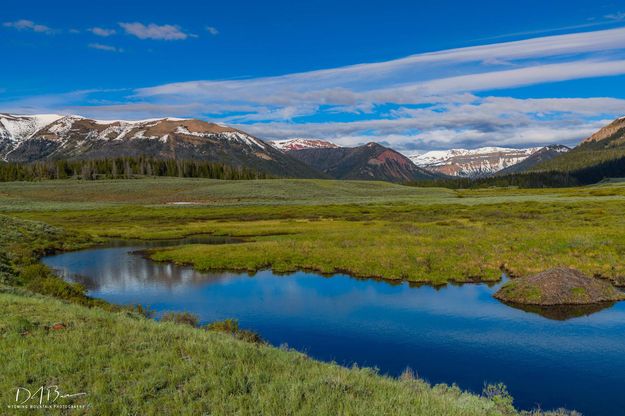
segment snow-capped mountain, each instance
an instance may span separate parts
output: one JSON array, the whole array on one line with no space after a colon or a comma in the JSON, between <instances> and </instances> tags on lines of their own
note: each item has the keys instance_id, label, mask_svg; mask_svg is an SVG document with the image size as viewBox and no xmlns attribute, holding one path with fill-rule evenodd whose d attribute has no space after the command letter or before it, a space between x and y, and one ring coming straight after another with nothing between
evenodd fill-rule
<instances>
[{"instance_id":1,"label":"snow-capped mountain","mask_svg":"<svg viewBox=\"0 0 625 416\"><path fill-rule=\"evenodd\" d=\"M74 115L61 116L55 115L44 115L22 116L0 114L0 160L20 162L27 162L50 159L92 159L108 157L139 156L178 159L200 160L254 168L274 175L302 177L320 177L318 173L304 164L278 150L261 140L242 131L225 126L194 119L163 118L134 121L114 120L96 120Z\"/></svg>"},{"instance_id":2,"label":"snow-capped mountain","mask_svg":"<svg viewBox=\"0 0 625 416\"><path fill-rule=\"evenodd\" d=\"M307 149L326 148L338 148L339 146L331 142L323 140L316 139L296 138L291 138L293 139L275 140L269 142L273 147L284 152Z\"/></svg>"},{"instance_id":3,"label":"snow-capped mountain","mask_svg":"<svg viewBox=\"0 0 625 416\"><path fill-rule=\"evenodd\" d=\"M519 149L498 147L484 147L476 149L453 149L442 151L431 151L423 154L410 156L410 158L416 165L428 170L439 173L452 176L469 177L477 177L492 174L521 162L543 148L537 147L523 149Z\"/></svg>"}]
</instances>

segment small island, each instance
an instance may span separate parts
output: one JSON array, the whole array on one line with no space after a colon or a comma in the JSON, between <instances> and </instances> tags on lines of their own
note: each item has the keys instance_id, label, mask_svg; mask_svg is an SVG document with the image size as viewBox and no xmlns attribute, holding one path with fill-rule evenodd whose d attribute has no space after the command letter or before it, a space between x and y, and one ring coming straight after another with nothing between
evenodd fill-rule
<instances>
[{"instance_id":1,"label":"small island","mask_svg":"<svg viewBox=\"0 0 625 416\"><path fill-rule=\"evenodd\" d=\"M577 270L568 268L553 268L537 274L513 279L506 283L494 294L495 298L504 302L514 304L548 306L571 305L586 305L625 300L625 294L616 288L608 281L587 276Z\"/></svg>"}]
</instances>

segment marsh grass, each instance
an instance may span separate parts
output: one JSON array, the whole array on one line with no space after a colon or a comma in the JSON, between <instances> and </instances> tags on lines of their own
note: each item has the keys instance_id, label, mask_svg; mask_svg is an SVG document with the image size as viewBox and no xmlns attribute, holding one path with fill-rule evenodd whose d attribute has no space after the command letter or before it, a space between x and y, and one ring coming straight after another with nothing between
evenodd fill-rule
<instances>
[{"instance_id":1,"label":"marsh grass","mask_svg":"<svg viewBox=\"0 0 625 416\"><path fill-rule=\"evenodd\" d=\"M430 386L411 372L398 379L383 376L371 369L349 368L318 362L291 350L266 346L230 320L198 329L195 317L172 316L168 323L145 319L152 314L140 307L122 308L89 298L82 287L65 283L36 261L43 253L80 248L106 237L167 238L209 233L245 237L246 243L226 245L193 245L155 251L153 257L191 263L200 268L245 268L273 267L278 270L307 267L325 271L348 270L357 274L435 282L472 277L497 278L501 261L527 268L555 261L587 263L589 268L600 270L607 263L613 273L620 273L623 248L620 196L584 197L584 204L569 195L557 202L558 195L523 195L507 197L498 191L460 198L461 204L450 204L453 193L432 194L429 190L407 196L411 202L401 201L404 196L392 196L392 202L354 203L339 195L340 205L309 199L303 205L281 204L192 208L128 205L128 198L135 204L140 196L128 196L138 188L133 184L68 188L59 180L53 185L45 183L20 191L22 183L0 185L0 203L12 216L0 216L0 342L0 362L4 363L0 380L0 403L10 403L18 386L35 389L42 385L59 385L64 393L87 392L74 402L91 406L71 414L121 414L308 415L327 414L358 415L518 415L504 394L475 395L447 385ZM126 196L102 195L103 190L129 186ZM189 191L188 182L165 181ZM81 210L69 210L62 193L76 206ZM338 193L334 182L320 185ZM245 198L267 197L262 190ZM110 198L123 200L112 207ZM6 202L20 200L16 206Z\"/></svg>"},{"instance_id":2,"label":"marsh grass","mask_svg":"<svg viewBox=\"0 0 625 416\"><path fill-rule=\"evenodd\" d=\"M325 273L346 272L357 276L442 284L452 281L498 280L503 269L513 275L521 275L559 266L574 267L586 273L620 281L625 274L625 216L625 183L609 183L590 187L559 189L482 189L455 191L432 188L422 189L374 182L278 180L236 182L186 179L107 181L91 183L52 181L48 183L0 184L0 202L11 198L23 201L10 215L46 222L70 231L89 235L92 239L113 238L166 239L198 234L210 234L243 237L246 242L234 245L192 245L152 251L153 259L193 265L201 270L224 269L253 271L270 267L279 273L308 268ZM42 209L44 201L75 204L79 199L89 206L84 209ZM191 206L167 206L166 201L183 199L186 194L210 205ZM150 205L135 205L140 201Z\"/></svg>"}]
</instances>

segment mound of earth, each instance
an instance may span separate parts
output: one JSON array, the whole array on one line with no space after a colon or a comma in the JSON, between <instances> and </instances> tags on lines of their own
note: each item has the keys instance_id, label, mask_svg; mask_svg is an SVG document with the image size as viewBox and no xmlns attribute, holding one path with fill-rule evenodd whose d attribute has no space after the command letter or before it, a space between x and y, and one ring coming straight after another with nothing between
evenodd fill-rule
<instances>
[{"instance_id":1,"label":"mound of earth","mask_svg":"<svg viewBox=\"0 0 625 416\"><path fill-rule=\"evenodd\" d=\"M555 268L533 275L514 279L503 285L493 297L505 302L529 305L551 306L556 305L575 305L592 304L625 300L625 294L617 289L607 281L587 276L577 270L566 268Z\"/></svg>"}]
</instances>

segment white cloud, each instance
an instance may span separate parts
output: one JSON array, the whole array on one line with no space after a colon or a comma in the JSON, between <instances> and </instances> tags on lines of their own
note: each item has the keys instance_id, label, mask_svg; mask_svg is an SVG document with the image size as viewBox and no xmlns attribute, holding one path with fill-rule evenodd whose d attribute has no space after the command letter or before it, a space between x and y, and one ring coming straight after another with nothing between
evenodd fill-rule
<instances>
[{"instance_id":1,"label":"white cloud","mask_svg":"<svg viewBox=\"0 0 625 416\"><path fill-rule=\"evenodd\" d=\"M152 23L145 25L139 22L127 23L120 22L119 24L124 30L128 34L135 36L140 39L167 40L183 40L192 37L196 37L196 35L183 32L179 26L166 24L167 25L159 25Z\"/></svg>"},{"instance_id":2,"label":"white cloud","mask_svg":"<svg viewBox=\"0 0 625 416\"><path fill-rule=\"evenodd\" d=\"M98 27L93 27L87 30L91 31L90 32L97 36L106 37L112 36L113 35L117 33L114 29L110 29Z\"/></svg>"},{"instance_id":3,"label":"white cloud","mask_svg":"<svg viewBox=\"0 0 625 416\"><path fill-rule=\"evenodd\" d=\"M87 46L89 46L89 48L95 49L112 52L123 52L123 49L114 46L97 43L91 43Z\"/></svg>"},{"instance_id":4,"label":"white cloud","mask_svg":"<svg viewBox=\"0 0 625 416\"><path fill-rule=\"evenodd\" d=\"M613 21L624 21L625 19L625 12L617 12L615 13L606 15L605 18L609 19Z\"/></svg>"},{"instance_id":5,"label":"white cloud","mask_svg":"<svg viewBox=\"0 0 625 416\"><path fill-rule=\"evenodd\" d=\"M39 33L44 33L49 34L54 32L50 27L43 25L34 23L33 21L24 19L15 21L2 23L4 27L13 28L19 30L26 30L33 31Z\"/></svg>"},{"instance_id":6,"label":"white cloud","mask_svg":"<svg viewBox=\"0 0 625 416\"><path fill-rule=\"evenodd\" d=\"M404 90L421 90L430 94L455 91L473 91L490 90L523 86L545 83L587 78L625 74L625 60L604 61L590 60L580 60L561 64L539 65L516 69L500 71L496 71L438 79L404 88Z\"/></svg>"},{"instance_id":7,"label":"white cloud","mask_svg":"<svg viewBox=\"0 0 625 416\"><path fill-rule=\"evenodd\" d=\"M551 143L574 144L617 116L625 116L625 100L606 97L521 99L495 96L496 90L587 78L625 74L625 28L499 43L419 54L389 61L275 76L235 80L201 80L168 84L136 89L123 94L117 93L107 101L100 92L96 98L87 93L79 100L69 97L60 97L55 101L50 97L12 104L40 108L61 109L95 117L99 114L115 118L141 118L173 115L206 118L233 125L263 138L281 138L299 136L327 138L347 146L372 141L385 142L405 152L451 147L476 147L488 145L524 146ZM164 33L139 23L131 23L125 30L135 30L134 35L146 39L165 38L182 31L173 25ZM107 45L93 44L104 50L113 50Z\"/></svg>"},{"instance_id":8,"label":"white cloud","mask_svg":"<svg viewBox=\"0 0 625 416\"><path fill-rule=\"evenodd\" d=\"M210 33L212 35L217 35L219 34L219 30L217 28L210 26L206 26L206 31Z\"/></svg>"},{"instance_id":9,"label":"white cloud","mask_svg":"<svg viewBox=\"0 0 625 416\"><path fill-rule=\"evenodd\" d=\"M343 105L348 106L387 102L404 103L427 102L429 96L452 91L462 92L479 91L625 73L625 61L621 59L625 54L625 28L546 37L420 54L385 62L373 63L270 77L231 81L202 80L168 84L137 90L137 96L146 99L193 99L213 102L224 101L239 101L261 105L292 106L300 103L306 105Z\"/></svg>"}]
</instances>

